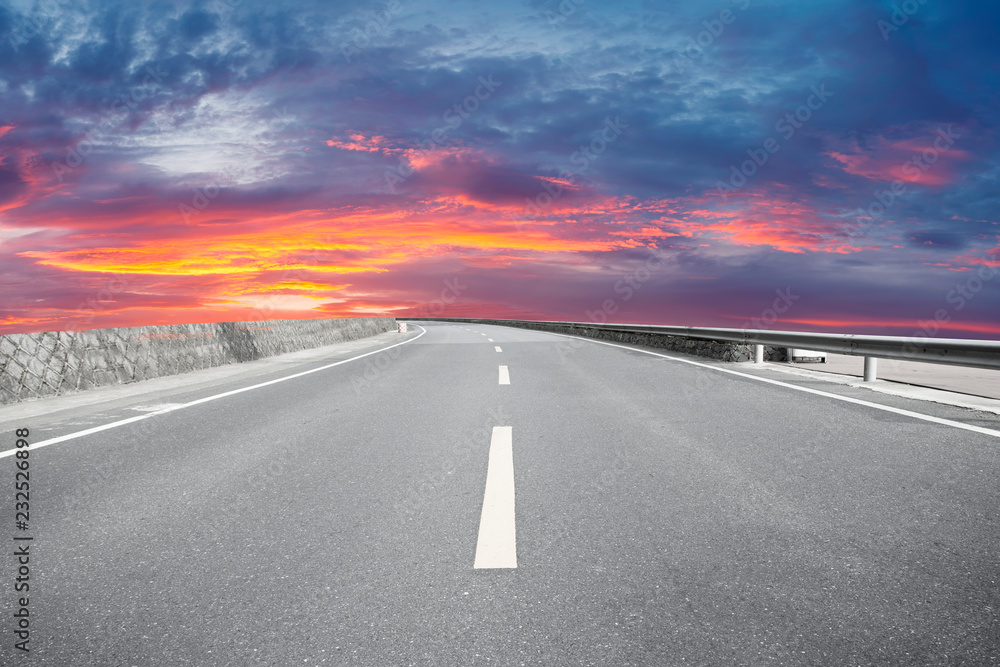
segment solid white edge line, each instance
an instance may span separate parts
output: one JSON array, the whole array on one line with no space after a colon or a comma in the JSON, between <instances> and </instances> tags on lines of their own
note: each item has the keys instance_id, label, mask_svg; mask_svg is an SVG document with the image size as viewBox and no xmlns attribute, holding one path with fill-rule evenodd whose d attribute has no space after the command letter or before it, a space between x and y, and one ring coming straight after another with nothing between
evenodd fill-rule
<instances>
[{"instance_id":1,"label":"solid white edge line","mask_svg":"<svg viewBox=\"0 0 1000 667\"><path fill-rule=\"evenodd\" d=\"M1000 431L980 427L933 416L871 402L787 383L681 358L623 345L605 342L600 340L552 332L539 332L573 339L630 350L725 373L745 378L854 404L860 405L917 419L970 431L994 437L1000 438Z\"/></svg>"},{"instance_id":2,"label":"solid white edge line","mask_svg":"<svg viewBox=\"0 0 1000 667\"><path fill-rule=\"evenodd\" d=\"M510 380L508 368L506 365L499 365L499 385L510 385Z\"/></svg>"},{"instance_id":3,"label":"solid white edge line","mask_svg":"<svg viewBox=\"0 0 1000 667\"><path fill-rule=\"evenodd\" d=\"M514 476L511 426L494 426L492 433L488 459L488 467L473 569L517 568Z\"/></svg>"},{"instance_id":4,"label":"solid white edge line","mask_svg":"<svg viewBox=\"0 0 1000 667\"><path fill-rule=\"evenodd\" d=\"M143 415L137 416L38 442L29 445L28 449L32 450L89 435L146 419L162 414L204 403L300 377L321 371L369 356L417 340L426 333L426 329L414 324L421 329L421 333L414 338L347 359L298 373L250 386L199 399L191 402L173 406ZM0 458L14 455L19 449L13 449L0 452Z\"/></svg>"}]
</instances>

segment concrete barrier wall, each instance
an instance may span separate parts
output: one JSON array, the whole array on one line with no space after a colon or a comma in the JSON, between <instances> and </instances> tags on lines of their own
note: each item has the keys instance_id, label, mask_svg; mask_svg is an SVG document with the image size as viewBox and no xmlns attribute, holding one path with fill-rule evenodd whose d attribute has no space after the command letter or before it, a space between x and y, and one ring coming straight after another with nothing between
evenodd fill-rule
<instances>
[{"instance_id":1,"label":"concrete barrier wall","mask_svg":"<svg viewBox=\"0 0 1000 667\"><path fill-rule=\"evenodd\" d=\"M566 326L552 323L508 320L472 319L452 319L438 318L442 321L457 321L473 323L493 324L582 336L598 339L687 353L693 355L733 362L753 361L754 356L753 346L749 345L722 341L716 341L652 333L637 333ZM787 361L785 348L765 346L765 361Z\"/></svg>"},{"instance_id":2,"label":"concrete barrier wall","mask_svg":"<svg viewBox=\"0 0 1000 667\"><path fill-rule=\"evenodd\" d=\"M100 329L3 335L0 339L0 404L9 404L33 398L62 394L103 386L121 384L271 356L379 334L397 328L393 318L351 318L217 323Z\"/></svg>"}]
</instances>

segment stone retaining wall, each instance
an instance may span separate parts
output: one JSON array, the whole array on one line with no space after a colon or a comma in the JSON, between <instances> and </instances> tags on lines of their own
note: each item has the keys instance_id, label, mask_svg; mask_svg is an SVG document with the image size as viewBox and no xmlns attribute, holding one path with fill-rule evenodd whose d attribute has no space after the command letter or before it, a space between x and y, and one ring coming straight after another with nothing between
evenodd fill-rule
<instances>
[{"instance_id":1,"label":"stone retaining wall","mask_svg":"<svg viewBox=\"0 0 1000 667\"><path fill-rule=\"evenodd\" d=\"M351 318L218 323L118 328L2 335L0 339L0 404L9 404L32 398L62 394L103 386L120 384L256 359L376 335L397 328L394 318Z\"/></svg>"}]
</instances>

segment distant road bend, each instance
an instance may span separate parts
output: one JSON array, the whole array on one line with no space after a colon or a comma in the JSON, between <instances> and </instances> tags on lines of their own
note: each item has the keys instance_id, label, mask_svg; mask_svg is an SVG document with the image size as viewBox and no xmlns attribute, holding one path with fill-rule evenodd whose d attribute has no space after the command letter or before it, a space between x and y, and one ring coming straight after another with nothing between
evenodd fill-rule
<instances>
[{"instance_id":1,"label":"distant road bend","mask_svg":"<svg viewBox=\"0 0 1000 667\"><path fill-rule=\"evenodd\" d=\"M731 364L536 331L489 325L415 321L409 331L252 366L239 374L190 374L167 386L136 385L134 395L83 402L69 398L2 408L4 498L0 514L10 536L14 531L14 429L31 430L31 656L36 665L869 665L1000 664L1000 416L782 374L772 368ZM19 664L8 611L0 664ZM5 606L14 607L13 562L8 555Z\"/></svg>"}]
</instances>

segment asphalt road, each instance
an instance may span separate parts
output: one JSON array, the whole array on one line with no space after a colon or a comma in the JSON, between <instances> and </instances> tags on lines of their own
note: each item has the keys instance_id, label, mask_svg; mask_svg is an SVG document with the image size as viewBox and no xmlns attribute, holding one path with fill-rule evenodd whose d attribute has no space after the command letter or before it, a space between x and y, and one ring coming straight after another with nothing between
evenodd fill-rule
<instances>
[{"instance_id":1,"label":"asphalt road","mask_svg":"<svg viewBox=\"0 0 1000 667\"><path fill-rule=\"evenodd\" d=\"M0 537L9 544L3 567L0 665L251 665L1000 665L1000 434L963 430L958 424L999 432L999 416L803 380L741 365L694 365L595 342L496 326L425 323L346 351L201 383L182 379L169 388L72 408L53 402L52 411L14 422L12 408L0 409L1 451L14 448L14 428L29 428L32 444L313 369L397 342L406 344L329 368L30 450L30 530L14 529L14 456L0 458ZM15 649L15 535L30 541L30 658ZM517 544L506 544L504 449L494 427L510 427ZM483 525L500 550L513 546L517 564L477 559ZM488 474L496 494L483 512ZM763 378L828 393L816 395ZM838 399L878 402L896 411ZM931 422L899 411L929 414Z\"/></svg>"}]
</instances>

